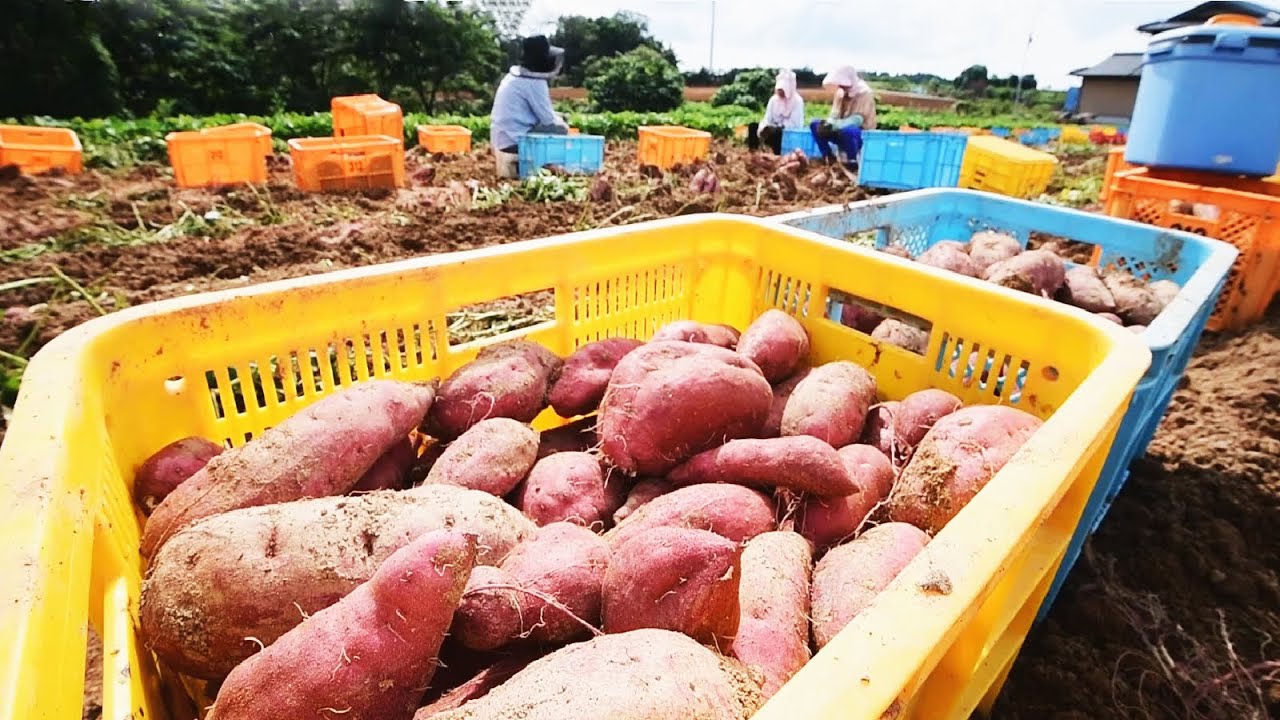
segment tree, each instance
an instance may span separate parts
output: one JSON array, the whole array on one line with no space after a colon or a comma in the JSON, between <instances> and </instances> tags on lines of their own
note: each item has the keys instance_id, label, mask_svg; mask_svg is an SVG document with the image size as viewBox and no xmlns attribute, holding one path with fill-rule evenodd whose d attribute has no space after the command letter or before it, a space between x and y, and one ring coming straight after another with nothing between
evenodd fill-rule
<instances>
[{"instance_id":1,"label":"tree","mask_svg":"<svg viewBox=\"0 0 1280 720\"><path fill-rule=\"evenodd\" d=\"M973 65L963 71L954 81L954 85L959 89L971 92L980 93L985 90L989 83L988 69L982 65Z\"/></svg>"},{"instance_id":2,"label":"tree","mask_svg":"<svg viewBox=\"0 0 1280 720\"><path fill-rule=\"evenodd\" d=\"M1034 75L1029 74L1022 77L1021 87L1024 91L1037 89L1038 85L1037 81Z\"/></svg>"},{"instance_id":3,"label":"tree","mask_svg":"<svg viewBox=\"0 0 1280 720\"><path fill-rule=\"evenodd\" d=\"M105 115L119 110L118 76L115 65L97 33L94 7L86 3L52 2L45 0L8 0L0 27L0 74L0 117L38 114L64 117Z\"/></svg>"},{"instance_id":4,"label":"tree","mask_svg":"<svg viewBox=\"0 0 1280 720\"><path fill-rule=\"evenodd\" d=\"M254 86L256 95L272 110L313 110L327 107L331 97L356 93L368 86L368 68L355 56L353 44L357 40L355 14L344 10L339 0L256 0L243 3L244 11L238 13L237 22L255 71L250 80Z\"/></svg>"},{"instance_id":5,"label":"tree","mask_svg":"<svg viewBox=\"0 0 1280 720\"><path fill-rule=\"evenodd\" d=\"M585 85L592 101L601 111L667 111L677 107L683 103L684 80L676 66L660 53L649 47L639 47L627 53L613 57L597 59L590 63L586 74Z\"/></svg>"},{"instance_id":6,"label":"tree","mask_svg":"<svg viewBox=\"0 0 1280 720\"><path fill-rule=\"evenodd\" d=\"M613 57L643 47L649 47L662 55L674 66L677 62L674 53L650 35L646 18L630 12L620 12L610 17L565 16L559 19L556 29L551 38L553 44L565 49L564 68L563 75L565 82L573 86L581 86L585 79L587 66L592 59Z\"/></svg>"}]
</instances>

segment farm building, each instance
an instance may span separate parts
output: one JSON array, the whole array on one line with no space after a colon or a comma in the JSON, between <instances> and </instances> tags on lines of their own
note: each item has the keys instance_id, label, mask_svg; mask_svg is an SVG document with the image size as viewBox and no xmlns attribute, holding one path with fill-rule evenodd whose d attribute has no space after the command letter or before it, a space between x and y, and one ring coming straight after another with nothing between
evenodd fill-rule
<instances>
[{"instance_id":1,"label":"farm building","mask_svg":"<svg viewBox=\"0 0 1280 720\"><path fill-rule=\"evenodd\" d=\"M1094 66L1073 70L1071 74L1082 79L1076 113L1092 116L1100 121L1126 121L1131 117L1140 81L1143 54L1139 52L1120 52L1112 55ZM1203 3L1189 10L1166 19L1143 24L1136 29L1140 32L1152 35L1187 26L1202 24L1215 16L1228 14L1241 15L1257 19L1261 25L1280 26L1280 11L1257 3L1216 0Z\"/></svg>"}]
</instances>

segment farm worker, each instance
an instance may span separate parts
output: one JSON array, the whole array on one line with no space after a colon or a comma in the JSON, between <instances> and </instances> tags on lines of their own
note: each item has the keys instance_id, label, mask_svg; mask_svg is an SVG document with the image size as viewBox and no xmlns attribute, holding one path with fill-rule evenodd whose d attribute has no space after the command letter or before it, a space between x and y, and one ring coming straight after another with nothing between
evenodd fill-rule
<instances>
[{"instance_id":1,"label":"farm worker","mask_svg":"<svg viewBox=\"0 0 1280 720\"><path fill-rule=\"evenodd\" d=\"M777 74L774 93L769 99L762 122L748 126L748 146L753 151L759 148L761 143L765 144L776 154L781 154L783 131L789 128L796 129L805 127L804 101L797 89L796 74L792 70L783 69Z\"/></svg>"},{"instance_id":2,"label":"farm worker","mask_svg":"<svg viewBox=\"0 0 1280 720\"><path fill-rule=\"evenodd\" d=\"M551 45L547 37L541 35L525 38L522 42L522 55L519 65L512 66L496 91L491 117L490 141L494 150L499 176L510 178L518 177L518 143L521 136L532 133L566 135L569 130L567 122L554 110L550 94L549 81L559 74L563 64L564 50Z\"/></svg>"},{"instance_id":3,"label":"farm worker","mask_svg":"<svg viewBox=\"0 0 1280 720\"><path fill-rule=\"evenodd\" d=\"M860 78L852 66L843 66L829 73L823 80L823 87L835 88L831 112L826 120L815 120L810 124L811 131L821 152L828 162L835 162L836 158L831 148L833 141L838 151L843 154L845 162L856 163L862 144L862 131L876 128L876 113L874 93L871 87Z\"/></svg>"}]
</instances>

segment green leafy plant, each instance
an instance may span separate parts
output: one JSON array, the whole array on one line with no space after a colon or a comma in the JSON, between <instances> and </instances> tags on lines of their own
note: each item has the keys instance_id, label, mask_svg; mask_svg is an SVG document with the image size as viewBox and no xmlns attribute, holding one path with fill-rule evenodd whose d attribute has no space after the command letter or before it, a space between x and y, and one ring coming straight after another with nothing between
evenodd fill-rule
<instances>
[{"instance_id":1,"label":"green leafy plant","mask_svg":"<svg viewBox=\"0 0 1280 720\"><path fill-rule=\"evenodd\" d=\"M641 47L616 57L597 59L587 67L585 86L594 105L600 109L608 111L635 110L640 111L667 111L679 107L683 101L684 79L674 64L652 48Z\"/></svg>"},{"instance_id":2,"label":"green leafy plant","mask_svg":"<svg viewBox=\"0 0 1280 720\"><path fill-rule=\"evenodd\" d=\"M543 168L522 182L519 189L520 197L529 202L551 203L560 201L581 202L587 198L587 181L580 177L568 177L555 174Z\"/></svg>"}]
</instances>

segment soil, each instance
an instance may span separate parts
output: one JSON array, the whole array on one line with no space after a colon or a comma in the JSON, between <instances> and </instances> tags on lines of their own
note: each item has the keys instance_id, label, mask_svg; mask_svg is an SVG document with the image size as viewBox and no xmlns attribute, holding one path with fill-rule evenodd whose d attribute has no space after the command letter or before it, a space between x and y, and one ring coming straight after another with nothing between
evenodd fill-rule
<instances>
[{"instance_id":1,"label":"soil","mask_svg":"<svg viewBox=\"0 0 1280 720\"><path fill-rule=\"evenodd\" d=\"M722 191L708 195L688 189L695 167L664 174L635 167L635 144L610 144L603 182L589 181L592 201L533 204L514 197L489 210L472 209L468 180L490 189L499 185L487 153L438 158L411 152L406 162L410 185L403 189L320 195L296 191L286 157L274 157L265 187L212 190L176 189L168 169L155 165L75 176L0 179L0 307L10 308L0 326L0 350L28 356L55 335L102 312L169 297L428 254L513 242L581 229L717 210L763 216L866 197L841 175L813 165L777 170L774 161L717 142L710 161ZM1206 335L1146 459L1135 464L1130 479L1072 574L1046 621L1031 633L993 713L1000 720L1052 718L1263 718L1280 715L1280 650L1270 639L1280 639L1280 400L1280 308L1273 307L1265 322L1235 335ZM102 686L92 671L101 664L92 647L84 717L98 717ZM476 317L482 325L488 316L536 312L533 301ZM1070 172L1100 172L1099 162L1071 158ZM1059 250L1083 259L1089 248L1059 243Z\"/></svg>"}]
</instances>

